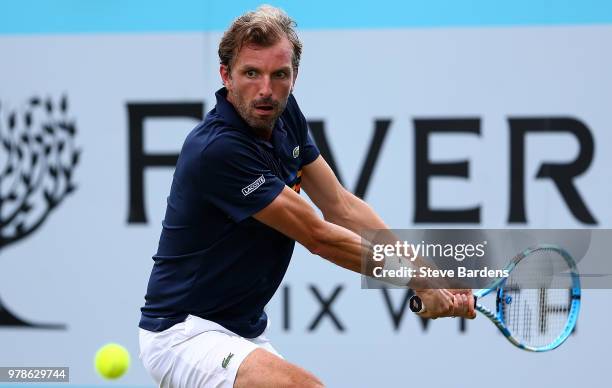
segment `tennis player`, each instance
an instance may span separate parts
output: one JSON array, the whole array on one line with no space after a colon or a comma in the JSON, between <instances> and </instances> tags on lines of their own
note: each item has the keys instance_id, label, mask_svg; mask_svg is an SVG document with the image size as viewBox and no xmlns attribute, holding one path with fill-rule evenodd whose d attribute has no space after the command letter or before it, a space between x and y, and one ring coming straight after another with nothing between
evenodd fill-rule
<instances>
[{"instance_id":1,"label":"tennis player","mask_svg":"<svg viewBox=\"0 0 612 388\"><path fill-rule=\"evenodd\" d=\"M146 295L140 323L140 359L160 387L318 387L324 385L313 374L285 360L272 346L267 336L268 320L264 308L279 287L290 261L296 240L313 253L345 268L359 273L361 269L362 240L358 234L359 230L388 228L370 206L343 188L309 136L306 121L292 93L297 76L302 46L294 29L295 23L280 9L263 6L236 19L224 34L219 46L220 74L224 87L216 92L216 105L188 136L181 150L168 199L163 228ZM427 317L460 316L472 318L475 314L471 296L446 289L415 290L428 307ZM301 186L323 214L323 220L299 194Z\"/></svg>"}]
</instances>

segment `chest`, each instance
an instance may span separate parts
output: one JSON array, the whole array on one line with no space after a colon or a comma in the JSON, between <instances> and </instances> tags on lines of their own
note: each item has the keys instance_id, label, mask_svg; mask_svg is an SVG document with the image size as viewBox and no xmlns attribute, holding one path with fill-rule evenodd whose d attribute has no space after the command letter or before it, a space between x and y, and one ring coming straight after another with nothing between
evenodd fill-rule
<instances>
[{"instance_id":1,"label":"chest","mask_svg":"<svg viewBox=\"0 0 612 388\"><path fill-rule=\"evenodd\" d=\"M298 140L289 134L285 133L275 133L270 142L262 142L258 143L258 150L262 158L273 173L288 186L299 192L299 185L300 181L302 160L300 154L300 146Z\"/></svg>"}]
</instances>

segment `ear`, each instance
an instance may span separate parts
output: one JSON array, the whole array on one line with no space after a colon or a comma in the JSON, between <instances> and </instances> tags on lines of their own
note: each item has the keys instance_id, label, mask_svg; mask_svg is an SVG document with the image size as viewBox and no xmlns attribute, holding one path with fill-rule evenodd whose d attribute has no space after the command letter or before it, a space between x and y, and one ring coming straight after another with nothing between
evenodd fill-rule
<instances>
[{"instance_id":1,"label":"ear","mask_svg":"<svg viewBox=\"0 0 612 388\"><path fill-rule=\"evenodd\" d=\"M229 81L230 83L231 76L230 72L227 66L228 65L221 64L219 70L222 81L225 87L228 87Z\"/></svg>"}]
</instances>

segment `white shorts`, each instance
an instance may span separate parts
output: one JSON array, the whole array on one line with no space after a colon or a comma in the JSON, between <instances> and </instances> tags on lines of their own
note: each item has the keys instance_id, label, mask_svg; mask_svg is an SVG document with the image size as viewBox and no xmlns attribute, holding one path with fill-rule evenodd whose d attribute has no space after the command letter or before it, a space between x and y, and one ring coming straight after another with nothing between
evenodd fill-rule
<instances>
[{"instance_id":1,"label":"white shorts","mask_svg":"<svg viewBox=\"0 0 612 388\"><path fill-rule=\"evenodd\" d=\"M258 337L251 339L243 338L214 322L190 315L184 321L162 332L152 332L140 328L139 335L140 352L139 356L146 369L161 388L232 388L240 365L249 353L258 348L262 348L282 358L280 354L274 349L266 337L269 327Z\"/></svg>"}]
</instances>

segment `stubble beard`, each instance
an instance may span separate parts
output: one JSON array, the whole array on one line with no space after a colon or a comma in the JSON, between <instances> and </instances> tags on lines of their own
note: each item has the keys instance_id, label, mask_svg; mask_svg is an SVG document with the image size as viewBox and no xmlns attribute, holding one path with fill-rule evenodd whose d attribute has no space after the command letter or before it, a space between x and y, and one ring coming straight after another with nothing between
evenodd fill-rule
<instances>
[{"instance_id":1,"label":"stubble beard","mask_svg":"<svg viewBox=\"0 0 612 388\"><path fill-rule=\"evenodd\" d=\"M249 103L249 102L241 98L241 96L234 92L230 91L232 98L232 103L239 114L256 133L258 136L268 138L278 118L284 111L287 103L287 99L279 101L265 98L255 100ZM257 118L253 112L257 104L268 104L273 106L274 114L266 118Z\"/></svg>"}]
</instances>

